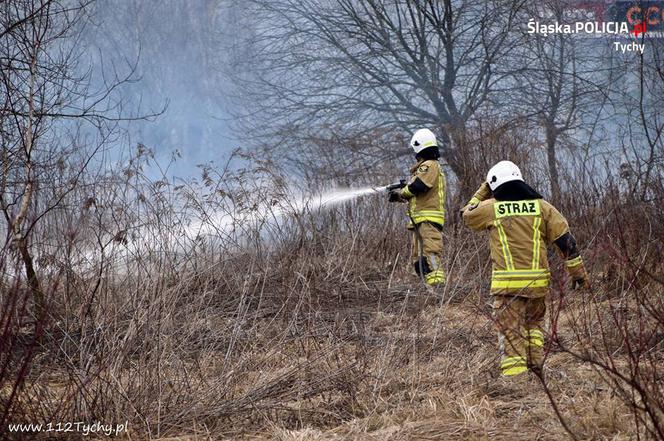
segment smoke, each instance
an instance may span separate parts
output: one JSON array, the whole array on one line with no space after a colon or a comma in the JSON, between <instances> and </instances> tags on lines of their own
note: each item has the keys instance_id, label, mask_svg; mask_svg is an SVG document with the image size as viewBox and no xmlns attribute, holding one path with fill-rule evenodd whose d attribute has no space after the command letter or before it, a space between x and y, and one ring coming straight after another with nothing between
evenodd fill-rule
<instances>
[{"instance_id":1,"label":"smoke","mask_svg":"<svg viewBox=\"0 0 664 441\"><path fill-rule=\"evenodd\" d=\"M89 26L83 37L95 78L101 81L117 75L121 77L134 71L131 82L124 84L119 92L124 112L143 115L164 112L154 118L129 122L124 127L127 136L120 140L114 151L141 143L154 151L156 160L163 166L176 157L175 165L168 170L171 176L188 177L195 173L197 164L212 162L219 163L237 145L231 133L228 103L229 84L221 73L225 58L223 41L225 37L223 32L231 18L229 6L218 2L170 0L151 2L140 0L110 0L94 3L91 10L94 26Z\"/></svg>"}]
</instances>

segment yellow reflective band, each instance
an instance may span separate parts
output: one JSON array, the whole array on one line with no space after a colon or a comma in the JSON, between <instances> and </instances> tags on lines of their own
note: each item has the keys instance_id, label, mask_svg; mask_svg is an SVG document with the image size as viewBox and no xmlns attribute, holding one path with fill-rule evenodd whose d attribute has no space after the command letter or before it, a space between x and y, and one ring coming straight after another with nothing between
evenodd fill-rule
<instances>
[{"instance_id":1,"label":"yellow reflective band","mask_svg":"<svg viewBox=\"0 0 664 441\"><path fill-rule=\"evenodd\" d=\"M506 357L502 358L500 363L502 367L506 367L515 364L523 363L525 365L526 361L525 357L521 356L513 356L511 357Z\"/></svg>"},{"instance_id":2,"label":"yellow reflective band","mask_svg":"<svg viewBox=\"0 0 664 441\"><path fill-rule=\"evenodd\" d=\"M491 285L491 289L514 289L537 288L543 288L549 286L549 279L541 279L539 280L492 280Z\"/></svg>"},{"instance_id":3,"label":"yellow reflective band","mask_svg":"<svg viewBox=\"0 0 664 441\"><path fill-rule=\"evenodd\" d=\"M498 219L505 217L516 216L540 216L541 212L539 200L523 200L521 201L503 201L494 203L494 208L495 218Z\"/></svg>"},{"instance_id":4,"label":"yellow reflective band","mask_svg":"<svg viewBox=\"0 0 664 441\"><path fill-rule=\"evenodd\" d=\"M504 260L505 260L505 265L508 270L514 270L514 267L511 252L510 252L506 234L500 220L495 220L494 223L497 229L502 247Z\"/></svg>"},{"instance_id":5,"label":"yellow reflective band","mask_svg":"<svg viewBox=\"0 0 664 441\"><path fill-rule=\"evenodd\" d=\"M542 331L537 329L532 329L527 331L528 335L532 337L538 337L543 339L544 337L544 335Z\"/></svg>"},{"instance_id":6,"label":"yellow reflective band","mask_svg":"<svg viewBox=\"0 0 664 441\"><path fill-rule=\"evenodd\" d=\"M445 193L445 179L441 166L440 170L438 186L439 207L439 211L444 215Z\"/></svg>"},{"instance_id":7,"label":"yellow reflective band","mask_svg":"<svg viewBox=\"0 0 664 441\"><path fill-rule=\"evenodd\" d=\"M525 357L518 356L514 357L508 357L501 360L500 367L503 375L507 376L516 375L527 371L527 365Z\"/></svg>"},{"instance_id":8,"label":"yellow reflective band","mask_svg":"<svg viewBox=\"0 0 664 441\"><path fill-rule=\"evenodd\" d=\"M478 198L474 197L466 204L469 205L476 205L480 203L481 202Z\"/></svg>"},{"instance_id":9,"label":"yellow reflective band","mask_svg":"<svg viewBox=\"0 0 664 441\"><path fill-rule=\"evenodd\" d=\"M413 197L414 196L410 191L407 185L402 189L401 194L401 196L407 199L409 199Z\"/></svg>"},{"instance_id":10,"label":"yellow reflective band","mask_svg":"<svg viewBox=\"0 0 664 441\"><path fill-rule=\"evenodd\" d=\"M541 217L535 217L533 224L533 247L532 270L539 268L540 254L540 247L541 249L540 242L541 232L540 227L542 219Z\"/></svg>"},{"instance_id":11,"label":"yellow reflective band","mask_svg":"<svg viewBox=\"0 0 664 441\"><path fill-rule=\"evenodd\" d=\"M432 140L425 142L422 145L423 148L431 147L436 145L436 142Z\"/></svg>"},{"instance_id":12,"label":"yellow reflective band","mask_svg":"<svg viewBox=\"0 0 664 441\"><path fill-rule=\"evenodd\" d=\"M411 214L412 220L416 223L420 223L425 221L429 221L443 225L445 220L443 212L437 211L419 211Z\"/></svg>"},{"instance_id":13,"label":"yellow reflective band","mask_svg":"<svg viewBox=\"0 0 664 441\"><path fill-rule=\"evenodd\" d=\"M582 264L582 260L581 256L577 256L577 257L566 261L565 264L567 268L571 268L579 265Z\"/></svg>"},{"instance_id":14,"label":"yellow reflective band","mask_svg":"<svg viewBox=\"0 0 664 441\"><path fill-rule=\"evenodd\" d=\"M441 270L436 270L426 274L425 278L425 282L430 285L437 285L445 282L445 275L443 271Z\"/></svg>"},{"instance_id":15,"label":"yellow reflective band","mask_svg":"<svg viewBox=\"0 0 664 441\"><path fill-rule=\"evenodd\" d=\"M504 280L511 279L526 279L532 280L548 278L550 277L550 271L542 269L532 270L519 270L492 270L492 279Z\"/></svg>"},{"instance_id":16,"label":"yellow reflective band","mask_svg":"<svg viewBox=\"0 0 664 441\"><path fill-rule=\"evenodd\" d=\"M529 369L525 366L515 366L517 367L507 368L503 368L501 373L505 376L513 376L521 374L527 371Z\"/></svg>"},{"instance_id":17,"label":"yellow reflective band","mask_svg":"<svg viewBox=\"0 0 664 441\"><path fill-rule=\"evenodd\" d=\"M439 210L419 210L414 212L413 211L413 215L432 215L444 217L444 212Z\"/></svg>"},{"instance_id":18,"label":"yellow reflective band","mask_svg":"<svg viewBox=\"0 0 664 441\"><path fill-rule=\"evenodd\" d=\"M543 347L544 345L544 341L543 339L531 337L529 340L530 345L538 347Z\"/></svg>"},{"instance_id":19,"label":"yellow reflective band","mask_svg":"<svg viewBox=\"0 0 664 441\"><path fill-rule=\"evenodd\" d=\"M544 346L544 336L542 332L542 331L536 329L528 331L527 330L529 343L533 346L542 347Z\"/></svg>"}]
</instances>

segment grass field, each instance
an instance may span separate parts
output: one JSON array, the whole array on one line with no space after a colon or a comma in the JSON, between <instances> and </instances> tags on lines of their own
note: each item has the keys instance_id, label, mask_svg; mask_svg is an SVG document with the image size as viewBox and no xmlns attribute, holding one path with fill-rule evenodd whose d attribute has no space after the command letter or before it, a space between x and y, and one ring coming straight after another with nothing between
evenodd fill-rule
<instances>
[{"instance_id":1,"label":"grass field","mask_svg":"<svg viewBox=\"0 0 664 441\"><path fill-rule=\"evenodd\" d=\"M180 253L158 248L158 236L184 217L165 209L124 208L127 217L141 212L141 239L155 245L115 266L110 246L95 252L104 258L76 267L74 252L60 255L60 271L43 272L49 308L46 321L34 324L31 292L18 277L3 290L2 317L3 365L2 376L5 424L80 421L114 424L128 422L127 439L355 439L359 440L460 439L662 439L663 418L664 302L659 208L648 204L637 206L643 214L637 221L628 216L636 207L616 199L616 207L603 217L592 216L593 206L582 212L564 206L593 280L592 291L568 291L560 257L550 254L554 274L546 321L547 357L544 382L530 373L507 381L498 375L498 339L494 329L488 292L490 265L485 236L468 232L451 212L444 233L448 284L432 293L410 270L409 238L401 211L376 198L365 198L320 212L302 212L286 221L264 225L260 233L243 224L238 236L220 232L216 242L195 241ZM118 238L116 225L133 218L117 218L119 211L110 204L89 221L79 223L80 231L58 250L77 250L89 243L90 232L102 231L118 249L138 235L129 231ZM50 439L50 433L13 434L9 437ZM80 432L60 437L81 438Z\"/></svg>"}]
</instances>

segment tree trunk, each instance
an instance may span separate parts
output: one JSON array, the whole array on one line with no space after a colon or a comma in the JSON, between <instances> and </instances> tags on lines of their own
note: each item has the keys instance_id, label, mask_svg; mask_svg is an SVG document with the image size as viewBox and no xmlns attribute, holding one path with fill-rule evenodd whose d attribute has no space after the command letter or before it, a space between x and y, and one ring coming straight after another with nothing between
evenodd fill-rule
<instances>
[{"instance_id":1,"label":"tree trunk","mask_svg":"<svg viewBox=\"0 0 664 441\"><path fill-rule=\"evenodd\" d=\"M458 180L460 194L465 195L473 192L476 188L478 184L482 180L474 166L474 161L468 155L466 132L465 124L461 121L453 125L447 125L441 128L442 138L441 155L447 162Z\"/></svg>"},{"instance_id":2,"label":"tree trunk","mask_svg":"<svg viewBox=\"0 0 664 441\"><path fill-rule=\"evenodd\" d=\"M546 127L547 156L550 179L551 202L555 204L559 202L561 193L559 181L559 176L556 158L556 152L557 130L554 124L547 122Z\"/></svg>"},{"instance_id":3,"label":"tree trunk","mask_svg":"<svg viewBox=\"0 0 664 441\"><path fill-rule=\"evenodd\" d=\"M37 274L34 267L34 262L29 249L29 240L24 230L23 225L28 215L35 189L35 168L33 163L34 135L35 96L37 55L34 53L31 63L30 70L31 71L28 100L29 110L23 136L25 156L25 169L26 183L20 207L12 225L13 241L19 252L25 268L27 281L33 297L35 308L35 335L37 335L46 311L44 297Z\"/></svg>"},{"instance_id":4,"label":"tree trunk","mask_svg":"<svg viewBox=\"0 0 664 441\"><path fill-rule=\"evenodd\" d=\"M34 267L34 262L32 256L29 251L29 246L27 238L21 237L16 244L25 267L27 282L33 296L35 311L35 325L37 329L45 318L46 307L45 306L45 301L40 282Z\"/></svg>"}]
</instances>

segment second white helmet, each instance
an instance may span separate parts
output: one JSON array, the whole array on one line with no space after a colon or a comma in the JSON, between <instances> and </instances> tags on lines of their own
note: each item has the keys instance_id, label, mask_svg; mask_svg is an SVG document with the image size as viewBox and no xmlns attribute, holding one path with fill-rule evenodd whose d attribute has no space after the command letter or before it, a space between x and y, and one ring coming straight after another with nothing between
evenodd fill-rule
<instances>
[{"instance_id":1,"label":"second white helmet","mask_svg":"<svg viewBox=\"0 0 664 441\"><path fill-rule=\"evenodd\" d=\"M521 171L517 165L510 161L500 161L490 169L487 175L486 180L493 192L501 185L507 182L514 181L523 181Z\"/></svg>"},{"instance_id":2,"label":"second white helmet","mask_svg":"<svg viewBox=\"0 0 664 441\"><path fill-rule=\"evenodd\" d=\"M414 150L416 154L419 153L426 148L434 146L437 146L437 142L436 138L434 134L431 130L427 129L418 129L414 134L410 142L410 146Z\"/></svg>"}]
</instances>

